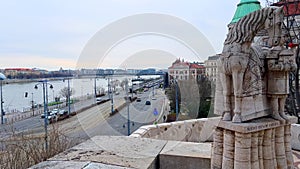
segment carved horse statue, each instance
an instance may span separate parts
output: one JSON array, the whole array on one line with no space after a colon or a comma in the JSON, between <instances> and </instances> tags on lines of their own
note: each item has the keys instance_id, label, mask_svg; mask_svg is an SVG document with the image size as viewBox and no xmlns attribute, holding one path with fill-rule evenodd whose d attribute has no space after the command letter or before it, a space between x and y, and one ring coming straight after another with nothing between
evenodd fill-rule
<instances>
[{"instance_id":1,"label":"carved horse statue","mask_svg":"<svg viewBox=\"0 0 300 169\"><path fill-rule=\"evenodd\" d=\"M278 46L280 41L282 29L281 25L283 21L283 8L273 7L268 7L251 13L242 18L230 29L224 44L223 50L217 63L221 85L223 91L222 92L224 98L223 102L223 120L230 121L238 123L242 122L241 112L242 108L242 101L244 92L243 89L243 80L245 73L247 67L248 67L251 54L251 45L255 36L256 36L259 31L265 30L268 34L269 37L268 42L268 46L271 47ZM232 93L234 97L234 101L231 99Z\"/></svg>"}]
</instances>

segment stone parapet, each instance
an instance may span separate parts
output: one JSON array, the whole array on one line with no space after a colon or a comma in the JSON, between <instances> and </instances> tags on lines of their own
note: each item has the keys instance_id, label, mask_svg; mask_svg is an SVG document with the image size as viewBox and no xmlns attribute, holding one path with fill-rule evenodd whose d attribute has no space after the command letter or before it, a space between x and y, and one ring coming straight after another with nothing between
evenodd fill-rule
<instances>
[{"instance_id":1,"label":"stone parapet","mask_svg":"<svg viewBox=\"0 0 300 169\"><path fill-rule=\"evenodd\" d=\"M158 168L169 169L183 169L181 168L190 169L194 168L209 169L210 167L211 151L211 143L195 143L175 141L158 140L146 138L137 138L125 136L96 136L87 141L69 149L49 159L29 168L34 169L42 169L46 168L61 169L67 168L78 169L105 168L106 169L129 169L133 168L138 169L154 169Z\"/></svg>"},{"instance_id":2,"label":"stone parapet","mask_svg":"<svg viewBox=\"0 0 300 169\"><path fill-rule=\"evenodd\" d=\"M167 140L179 141L194 142L199 142L212 141L212 137L213 131L217 123L219 123L220 119L221 118L203 118L201 119L196 119L167 123L163 123L155 125L149 125L141 127L129 136L133 137L150 138L156 139Z\"/></svg>"},{"instance_id":3,"label":"stone parapet","mask_svg":"<svg viewBox=\"0 0 300 169\"><path fill-rule=\"evenodd\" d=\"M204 169L209 169L211 164L210 165L211 159L211 143L192 143L188 142L172 141L168 141L164 148L160 153L159 156L160 168L163 169L191 169L195 168Z\"/></svg>"}]
</instances>

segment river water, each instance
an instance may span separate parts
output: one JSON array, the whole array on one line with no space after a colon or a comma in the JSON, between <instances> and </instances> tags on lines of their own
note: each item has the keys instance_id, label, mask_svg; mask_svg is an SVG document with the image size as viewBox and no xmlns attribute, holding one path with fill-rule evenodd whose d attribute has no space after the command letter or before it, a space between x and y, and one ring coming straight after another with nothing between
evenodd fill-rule
<instances>
[{"instance_id":1,"label":"river water","mask_svg":"<svg viewBox=\"0 0 300 169\"><path fill-rule=\"evenodd\" d=\"M43 88L41 83L34 82L24 83L4 84L5 80L3 83L3 108L6 113L19 112L23 112L30 109L33 100L35 104L43 104ZM82 98L90 96L94 96L95 84L95 78L82 78L80 79L70 79L70 87L76 92L70 98ZM60 96L61 89L68 86L68 81L58 80L49 81L49 83L53 85L53 89L50 89L48 84L48 102L54 101L55 97L60 97L61 99L65 99ZM100 87L104 88L107 92L108 84L108 80L103 78L96 78L96 84L97 88ZM133 76L115 76L110 79L115 80L119 80L120 82L126 78L131 79L137 77ZM145 78L145 79L158 77L160 76L143 76L140 78ZM34 89L35 85L37 85L39 89ZM29 93L27 97L25 97L25 92ZM121 86L117 87L121 90Z\"/></svg>"}]
</instances>

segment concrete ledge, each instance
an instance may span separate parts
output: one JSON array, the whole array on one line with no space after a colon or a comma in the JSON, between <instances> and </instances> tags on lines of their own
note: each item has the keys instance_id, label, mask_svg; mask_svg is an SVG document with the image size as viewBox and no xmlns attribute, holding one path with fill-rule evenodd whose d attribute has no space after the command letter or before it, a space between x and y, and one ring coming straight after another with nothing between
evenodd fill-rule
<instances>
[{"instance_id":1,"label":"concrete ledge","mask_svg":"<svg viewBox=\"0 0 300 169\"><path fill-rule=\"evenodd\" d=\"M131 136L134 137L149 138L165 140L181 141L192 142L201 142L212 141L212 134L214 130L216 125L220 122L220 117L215 117L213 118L208 118L194 119L182 121L178 121L169 123L163 123L155 125L149 125L140 127L139 129L134 132Z\"/></svg>"},{"instance_id":2,"label":"concrete ledge","mask_svg":"<svg viewBox=\"0 0 300 169\"><path fill-rule=\"evenodd\" d=\"M133 169L131 168L116 166L105 164L90 162L84 162L66 161L45 161L47 162L43 162L28 169L41 169L39 168L48 169L54 168L57 169L67 169L65 168L72 169L97 169L101 168L106 169Z\"/></svg>"},{"instance_id":3,"label":"concrete ledge","mask_svg":"<svg viewBox=\"0 0 300 169\"><path fill-rule=\"evenodd\" d=\"M32 169L49 168L70 168L74 169L81 168L109 168L113 169L128 168L149 169L164 168L180 169L184 168L186 169L201 168L206 169L210 164L210 156L211 144L203 143L194 143L175 141L156 140L152 139L123 136L97 136L53 157L41 163L31 167Z\"/></svg>"},{"instance_id":4,"label":"concrete ledge","mask_svg":"<svg viewBox=\"0 0 300 169\"><path fill-rule=\"evenodd\" d=\"M39 166L51 166L51 163L59 163L59 160L61 164L68 163L81 162L77 164L81 167L82 162L90 162L91 161L100 165L106 165L124 167L130 168L149 169L153 169L158 168L157 163L157 157L167 142L168 141L139 138L120 136L96 136L87 141L76 146L47 160L47 161L37 165L32 168L45 168Z\"/></svg>"},{"instance_id":5,"label":"concrete ledge","mask_svg":"<svg viewBox=\"0 0 300 169\"><path fill-rule=\"evenodd\" d=\"M193 168L210 169L211 163L210 164L211 158L211 144L209 143L196 143L186 142L172 141L168 141L168 142L162 151L159 156L159 160L160 168L165 169L180 169L185 168L191 169Z\"/></svg>"}]
</instances>

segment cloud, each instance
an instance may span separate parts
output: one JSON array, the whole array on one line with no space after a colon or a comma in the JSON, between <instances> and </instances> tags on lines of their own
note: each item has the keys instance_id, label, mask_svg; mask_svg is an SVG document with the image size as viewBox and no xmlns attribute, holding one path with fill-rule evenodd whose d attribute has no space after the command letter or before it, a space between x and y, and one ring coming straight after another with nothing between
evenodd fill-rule
<instances>
[{"instance_id":1,"label":"cloud","mask_svg":"<svg viewBox=\"0 0 300 169\"><path fill-rule=\"evenodd\" d=\"M8 68L7 64L10 68L15 67L21 67L32 68L36 67L41 68L46 68L52 70L58 70L60 67L65 68L74 68L76 64L75 60L60 58L54 58L42 56L33 55L19 54L1 54L0 57L2 61L0 63L0 67L3 68Z\"/></svg>"},{"instance_id":2,"label":"cloud","mask_svg":"<svg viewBox=\"0 0 300 169\"><path fill-rule=\"evenodd\" d=\"M144 50L136 53L127 58L120 66L120 68L133 69L138 67L141 68L150 68L167 69L176 58L177 57L168 52L160 50L154 49L147 49L149 50Z\"/></svg>"},{"instance_id":3,"label":"cloud","mask_svg":"<svg viewBox=\"0 0 300 169\"><path fill-rule=\"evenodd\" d=\"M1 34L0 43L1 48L0 51L1 66L6 67L19 66L34 67L48 67L44 60L50 61L54 64L56 59L58 64L54 67L58 68L61 62L68 65L79 57L84 46L95 33L108 25L122 18L138 14L151 13L157 13L169 15L180 18L191 24L205 35L217 52L220 52L227 32L227 27L226 27L233 15L239 0L221 1L198 1L190 0L186 1L176 0L166 0L162 1L158 0L126 0L105 0L101 1L95 0L88 1L79 0L73 1L69 0L63 1L57 0L42 2L34 0L22 1L12 0L2 2L0 8L0 15L1 25L0 30ZM114 58L120 62L128 59L126 53L119 53ZM27 59L24 63L20 55L30 57L35 56L36 61L30 62ZM102 63L104 65L114 68L116 61ZM173 53L168 50L164 50L171 53L185 57L190 54L178 53L175 49ZM15 62L6 61L8 54ZM141 50L154 47L145 46L140 48ZM140 24L147 25L147 20ZM208 56L203 54L201 57L207 58ZM119 31L126 31L119 27ZM134 48L130 51L138 52ZM168 28L171 32L174 28ZM194 32L189 35L193 36ZM108 37L113 39L113 36ZM53 69L53 64L50 68Z\"/></svg>"}]
</instances>

